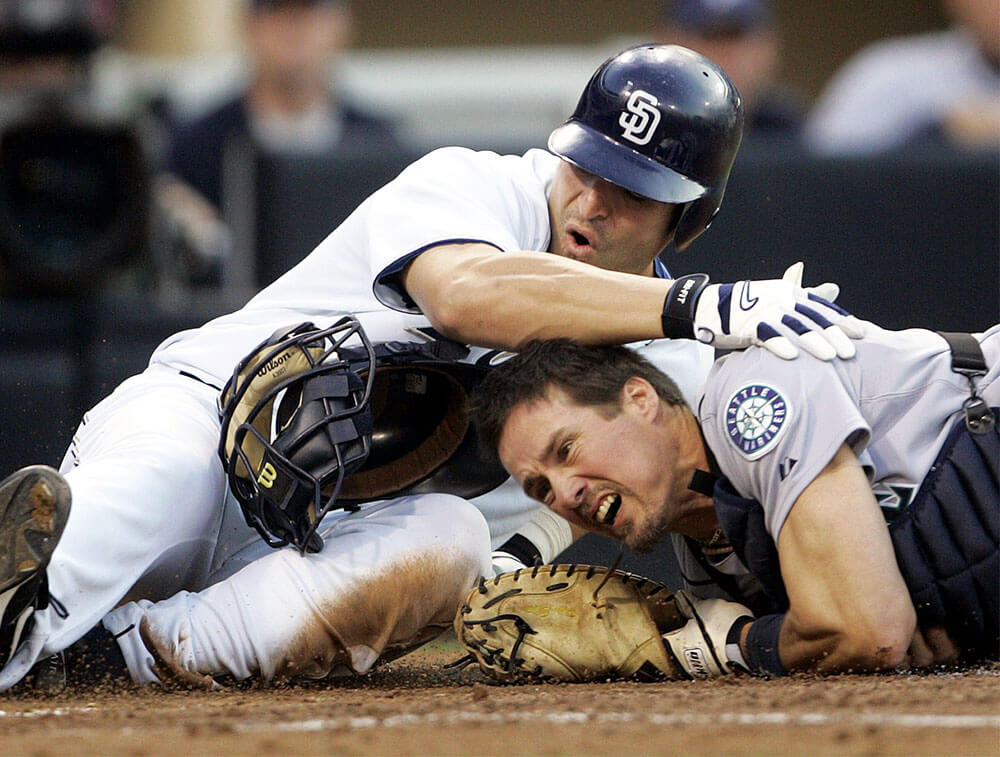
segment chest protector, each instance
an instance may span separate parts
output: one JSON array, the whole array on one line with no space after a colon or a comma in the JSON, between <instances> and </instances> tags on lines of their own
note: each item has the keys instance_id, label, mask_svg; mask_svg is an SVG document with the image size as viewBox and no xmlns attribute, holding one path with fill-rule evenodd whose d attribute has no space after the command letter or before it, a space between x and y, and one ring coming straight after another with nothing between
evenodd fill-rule
<instances>
[{"instance_id":1,"label":"chest protector","mask_svg":"<svg viewBox=\"0 0 1000 757\"><path fill-rule=\"evenodd\" d=\"M997 658L1000 645L1000 474L1000 434L996 423L988 433L970 433L963 418L958 419L910 506L890 521L888 527L899 569L908 588L921 627L942 626L963 652L964 659ZM782 578L776 545L765 529L763 509L759 502L741 497L724 477L715 482L714 503L723 530L744 564L759 578L773 606L771 612L786 612L789 603Z\"/></svg>"}]
</instances>

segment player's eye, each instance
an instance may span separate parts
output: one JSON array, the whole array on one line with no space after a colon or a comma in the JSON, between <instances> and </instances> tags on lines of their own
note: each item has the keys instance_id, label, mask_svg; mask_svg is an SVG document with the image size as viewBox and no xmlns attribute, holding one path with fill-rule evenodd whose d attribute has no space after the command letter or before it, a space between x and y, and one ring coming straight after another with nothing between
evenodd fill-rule
<instances>
[{"instance_id":1,"label":"player's eye","mask_svg":"<svg viewBox=\"0 0 1000 757\"><path fill-rule=\"evenodd\" d=\"M629 190L625 190L625 194L627 198L631 201L639 203L643 203L648 201L650 199Z\"/></svg>"},{"instance_id":2,"label":"player's eye","mask_svg":"<svg viewBox=\"0 0 1000 757\"><path fill-rule=\"evenodd\" d=\"M572 441L567 441L560 445L557 451L557 458L560 462L567 460L571 451L572 447Z\"/></svg>"},{"instance_id":3,"label":"player's eye","mask_svg":"<svg viewBox=\"0 0 1000 757\"><path fill-rule=\"evenodd\" d=\"M546 505L550 504L552 499L551 495L552 493L551 486L546 478L538 476L534 476L525 481L523 488L527 496Z\"/></svg>"}]
</instances>

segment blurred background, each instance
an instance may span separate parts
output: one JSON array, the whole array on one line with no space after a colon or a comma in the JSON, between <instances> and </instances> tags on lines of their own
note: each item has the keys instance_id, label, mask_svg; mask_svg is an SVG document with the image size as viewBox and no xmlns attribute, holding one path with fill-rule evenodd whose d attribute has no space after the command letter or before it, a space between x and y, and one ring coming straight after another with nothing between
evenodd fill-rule
<instances>
[{"instance_id":1,"label":"blurred background","mask_svg":"<svg viewBox=\"0 0 1000 757\"><path fill-rule=\"evenodd\" d=\"M550 130L568 116L592 71L606 58L632 43L663 40L696 48L725 67L744 96L749 121L719 219L688 253L664 255L673 273L708 271L715 280L777 276L794 260L805 260L808 281L839 281L845 308L895 329L915 325L951 330L979 330L1000 319L1000 67L1000 3L995 0L623 0L510 0L506 2L367 0L0 0L0 417L5 422L0 457L4 472L35 461L57 465L82 413L127 376L143 369L153 348L166 336L233 309L302 258L365 197L426 151L448 143L512 153L543 145Z\"/></svg>"}]
</instances>

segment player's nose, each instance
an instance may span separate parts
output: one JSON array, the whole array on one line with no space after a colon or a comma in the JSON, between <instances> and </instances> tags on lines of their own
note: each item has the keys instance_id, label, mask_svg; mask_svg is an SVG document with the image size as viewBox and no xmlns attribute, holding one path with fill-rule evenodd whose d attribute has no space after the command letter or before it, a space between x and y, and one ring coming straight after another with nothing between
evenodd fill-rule
<instances>
[{"instance_id":1,"label":"player's nose","mask_svg":"<svg viewBox=\"0 0 1000 757\"><path fill-rule=\"evenodd\" d=\"M611 193L612 186L598 177L590 176L584 183L578 198L578 206L581 216L586 219L605 218L612 210Z\"/></svg>"},{"instance_id":2,"label":"player's nose","mask_svg":"<svg viewBox=\"0 0 1000 757\"><path fill-rule=\"evenodd\" d=\"M563 474L550 475L550 483L553 493L553 500L552 509L559 514L564 515L575 511L586 502L586 493L587 489L586 482L578 476ZM585 515L578 512L577 515Z\"/></svg>"}]
</instances>

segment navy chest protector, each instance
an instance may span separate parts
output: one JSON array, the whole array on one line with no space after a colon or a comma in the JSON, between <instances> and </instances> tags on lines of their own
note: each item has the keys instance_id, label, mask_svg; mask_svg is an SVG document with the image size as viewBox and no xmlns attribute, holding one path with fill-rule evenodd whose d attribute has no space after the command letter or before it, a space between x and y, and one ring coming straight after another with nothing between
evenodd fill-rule
<instances>
[{"instance_id":1,"label":"navy chest protector","mask_svg":"<svg viewBox=\"0 0 1000 757\"><path fill-rule=\"evenodd\" d=\"M942 626L969 659L996 658L1000 644L1000 446L1000 434L995 423L989 433L970 433L964 418L959 417L911 505L887 524L899 569L908 588L921 627ZM723 530L743 563L761 582L771 603L770 612L786 612L789 605L774 541L765 529L763 509L759 502L741 497L724 477L716 482L714 493L715 507Z\"/></svg>"}]
</instances>

